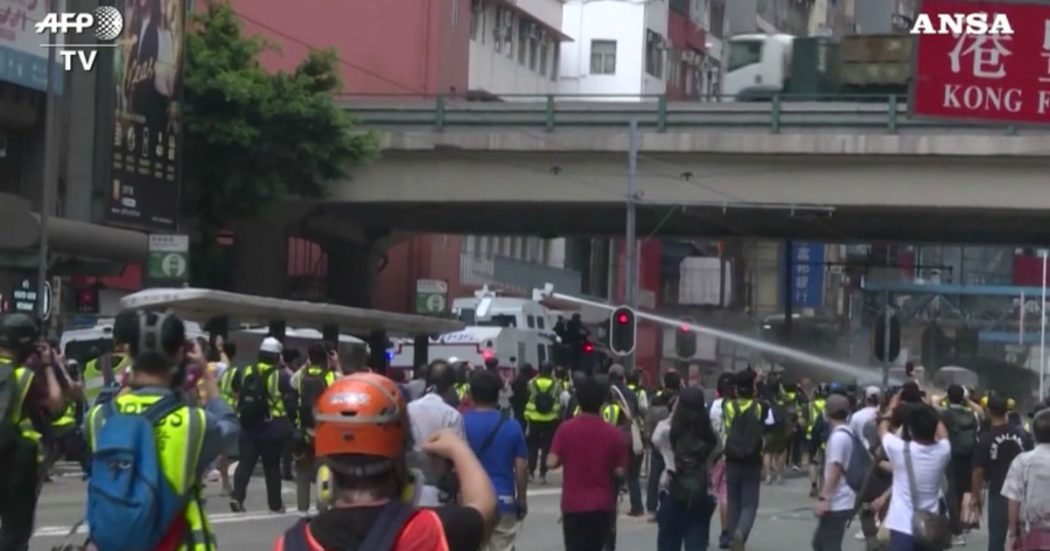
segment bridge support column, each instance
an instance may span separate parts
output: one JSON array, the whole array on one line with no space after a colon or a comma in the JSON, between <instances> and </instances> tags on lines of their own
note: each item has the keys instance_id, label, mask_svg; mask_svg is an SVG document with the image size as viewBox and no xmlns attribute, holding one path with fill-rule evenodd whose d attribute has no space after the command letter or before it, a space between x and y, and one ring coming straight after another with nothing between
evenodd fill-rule
<instances>
[{"instance_id":1,"label":"bridge support column","mask_svg":"<svg viewBox=\"0 0 1050 551\"><path fill-rule=\"evenodd\" d=\"M372 292L375 275L382 261L381 249L377 247L378 237L368 239L362 244L334 238L326 240L325 247L328 260L328 269L327 274L329 295L335 303L350 306L368 308L372 306Z\"/></svg>"}]
</instances>

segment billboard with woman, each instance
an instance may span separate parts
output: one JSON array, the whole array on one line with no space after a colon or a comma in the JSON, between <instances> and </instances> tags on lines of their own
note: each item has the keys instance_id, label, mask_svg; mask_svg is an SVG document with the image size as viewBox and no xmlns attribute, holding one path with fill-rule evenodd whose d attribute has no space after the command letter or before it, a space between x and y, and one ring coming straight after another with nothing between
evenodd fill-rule
<instances>
[{"instance_id":1,"label":"billboard with woman","mask_svg":"<svg viewBox=\"0 0 1050 551\"><path fill-rule=\"evenodd\" d=\"M116 0L115 5L124 15L124 28L114 52L113 67L114 108L112 141L110 147L109 187L107 218L113 224L149 230L175 230L178 218L181 142L181 103L182 67L185 54L185 0Z\"/></svg>"}]
</instances>

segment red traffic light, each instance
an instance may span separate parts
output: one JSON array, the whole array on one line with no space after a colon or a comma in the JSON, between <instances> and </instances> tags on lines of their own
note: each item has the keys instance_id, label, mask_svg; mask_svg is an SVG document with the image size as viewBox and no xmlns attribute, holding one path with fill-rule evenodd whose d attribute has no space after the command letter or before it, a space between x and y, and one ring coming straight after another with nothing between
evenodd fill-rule
<instances>
[{"instance_id":1,"label":"red traffic light","mask_svg":"<svg viewBox=\"0 0 1050 551\"><path fill-rule=\"evenodd\" d=\"M691 327L689 325L683 324L679 327L680 332L687 333L691 331Z\"/></svg>"},{"instance_id":2,"label":"red traffic light","mask_svg":"<svg viewBox=\"0 0 1050 551\"><path fill-rule=\"evenodd\" d=\"M622 312L618 315L617 320L621 325L625 325L629 323L630 319L629 315L625 312Z\"/></svg>"},{"instance_id":3,"label":"red traffic light","mask_svg":"<svg viewBox=\"0 0 1050 551\"><path fill-rule=\"evenodd\" d=\"M583 346L583 351L588 354L593 352L594 348L593 344L589 342L585 342Z\"/></svg>"}]
</instances>

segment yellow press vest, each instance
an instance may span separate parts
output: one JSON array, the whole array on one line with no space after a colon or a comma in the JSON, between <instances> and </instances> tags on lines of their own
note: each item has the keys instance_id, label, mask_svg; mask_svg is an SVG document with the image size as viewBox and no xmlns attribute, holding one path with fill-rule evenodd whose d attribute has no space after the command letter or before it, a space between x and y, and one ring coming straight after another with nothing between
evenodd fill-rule
<instances>
[{"instance_id":1,"label":"yellow press vest","mask_svg":"<svg viewBox=\"0 0 1050 551\"><path fill-rule=\"evenodd\" d=\"M542 422L548 422L557 420L559 416L561 395L557 390L555 381L547 377L538 377L529 383L529 399L526 406L524 415L527 421ZM548 413L542 413L537 411L535 402L537 394L540 393L550 393L553 400L553 407Z\"/></svg>"},{"instance_id":2,"label":"yellow press vest","mask_svg":"<svg viewBox=\"0 0 1050 551\"><path fill-rule=\"evenodd\" d=\"M647 395L646 390L642 388L637 385L627 385L628 389L635 393L640 403L646 402Z\"/></svg>"},{"instance_id":3,"label":"yellow press vest","mask_svg":"<svg viewBox=\"0 0 1050 551\"><path fill-rule=\"evenodd\" d=\"M101 357L89 361L85 366L82 378L84 382L85 399L88 404L93 404L100 393L104 385L103 373L100 364ZM123 354L113 353L111 356L112 370L116 381L120 380L121 373L129 364L129 357Z\"/></svg>"},{"instance_id":4,"label":"yellow press vest","mask_svg":"<svg viewBox=\"0 0 1050 551\"><path fill-rule=\"evenodd\" d=\"M269 398L270 418L277 419L286 415L284 403L279 386L280 376L279 369L274 366L262 363L245 367L240 377L242 384L246 381L249 375L259 372L270 371L266 378L266 387Z\"/></svg>"},{"instance_id":5,"label":"yellow press vest","mask_svg":"<svg viewBox=\"0 0 1050 551\"><path fill-rule=\"evenodd\" d=\"M304 368L303 374L295 378L295 386L298 397L298 404L301 412L303 405L302 386L303 380L303 376L318 377L323 374L326 387L331 386L334 382L336 377L334 372L325 369L318 366L309 366ZM297 423L301 424L301 419L297 417Z\"/></svg>"},{"instance_id":6,"label":"yellow press vest","mask_svg":"<svg viewBox=\"0 0 1050 551\"><path fill-rule=\"evenodd\" d=\"M806 430L807 437L812 437L813 430L816 425L817 419L823 415L826 404L826 400L822 398L818 398L811 402L809 412L809 417L807 425L807 432Z\"/></svg>"},{"instance_id":7,"label":"yellow press vest","mask_svg":"<svg viewBox=\"0 0 1050 551\"><path fill-rule=\"evenodd\" d=\"M220 393L224 401L232 408L236 409L236 394L233 388L233 382L238 372L238 368L230 365L225 370L220 377L219 382L219 387Z\"/></svg>"},{"instance_id":8,"label":"yellow press vest","mask_svg":"<svg viewBox=\"0 0 1050 551\"><path fill-rule=\"evenodd\" d=\"M458 398L461 400L465 399L469 392L469 383L457 383L455 386L455 390Z\"/></svg>"},{"instance_id":9,"label":"yellow press vest","mask_svg":"<svg viewBox=\"0 0 1050 551\"><path fill-rule=\"evenodd\" d=\"M165 417L154 429L158 446L158 457L165 477L180 494L194 492L196 499L189 500L185 513L188 530L185 542L179 547L179 551L214 551L216 547L213 535L201 504L200 489L197 471L206 429L206 415L202 408L184 406ZM115 405L123 413L140 413L164 396L158 394L141 394L132 392L115 397ZM87 440L92 450L96 447L96 437L105 422L105 414L102 409L108 405L97 405L89 411L86 424Z\"/></svg>"},{"instance_id":10,"label":"yellow press vest","mask_svg":"<svg viewBox=\"0 0 1050 551\"><path fill-rule=\"evenodd\" d=\"M615 426L618 426L621 412L621 407L617 404L607 404L601 408L601 415L603 420Z\"/></svg>"},{"instance_id":11,"label":"yellow press vest","mask_svg":"<svg viewBox=\"0 0 1050 551\"><path fill-rule=\"evenodd\" d=\"M61 416L52 421L51 425L55 428L60 429L72 426L76 423L76 403L70 402L63 411Z\"/></svg>"},{"instance_id":12,"label":"yellow press vest","mask_svg":"<svg viewBox=\"0 0 1050 551\"><path fill-rule=\"evenodd\" d=\"M737 399L733 400L726 400L724 403L723 422L723 434L728 435L734 420L740 412L754 410L761 420L762 412L762 408L760 404L751 399Z\"/></svg>"},{"instance_id":13,"label":"yellow press vest","mask_svg":"<svg viewBox=\"0 0 1050 551\"><path fill-rule=\"evenodd\" d=\"M34 372L23 366L14 366L12 374L15 385L14 403L10 404L12 415L9 421L19 427L23 436L36 444L41 440L41 434L35 430L29 418L24 416L24 405L34 378ZM13 365L13 360L6 358L0 358L0 365Z\"/></svg>"}]
</instances>

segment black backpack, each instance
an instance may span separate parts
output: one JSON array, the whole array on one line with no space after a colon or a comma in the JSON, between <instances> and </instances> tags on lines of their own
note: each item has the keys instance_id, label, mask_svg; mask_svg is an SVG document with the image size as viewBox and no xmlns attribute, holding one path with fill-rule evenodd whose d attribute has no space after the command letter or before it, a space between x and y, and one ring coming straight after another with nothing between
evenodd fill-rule
<instances>
[{"instance_id":1,"label":"black backpack","mask_svg":"<svg viewBox=\"0 0 1050 551\"><path fill-rule=\"evenodd\" d=\"M238 397L237 412L242 426L246 428L258 428L264 425L270 418L270 397L266 383L268 376L272 374L276 368L261 369L256 367L249 369L245 369Z\"/></svg>"},{"instance_id":2,"label":"black backpack","mask_svg":"<svg viewBox=\"0 0 1050 551\"><path fill-rule=\"evenodd\" d=\"M536 394L535 400L534 400L536 411L542 414L546 414L553 411L556 403L554 395L557 385L552 381L550 385L546 391L541 392L537 383L535 381L532 383Z\"/></svg>"},{"instance_id":3,"label":"black backpack","mask_svg":"<svg viewBox=\"0 0 1050 551\"><path fill-rule=\"evenodd\" d=\"M978 427L977 419L970 409L960 406L950 405L947 411L951 421L950 425L949 438L953 457L969 457L973 455L976 447Z\"/></svg>"},{"instance_id":4,"label":"black backpack","mask_svg":"<svg viewBox=\"0 0 1050 551\"><path fill-rule=\"evenodd\" d=\"M318 400L328 386L326 375L324 371L317 375L311 375L309 371L305 371L302 376L299 387L299 413L300 427L304 429L313 429L315 426L315 414L314 410Z\"/></svg>"},{"instance_id":5,"label":"black backpack","mask_svg":"<svg viewBox=\"0 0 1050 551\"><path fill-rule=\"evenodd\" d=\"M668 492L671 499L690 508L694 505L698 505L707 499L708 489L708 478L707 457L710 451L710 446L701 440L693 432L688 432L676 440L674 447L675 463L673 472L669 482Z\"/></svg>"},{"instance_id":6,"label":"black backpack","mask_svg":"<svg viewBox=\"0 0 1050 551\"><path fill-rule=\"evenodd\" d=\"M763 422L761 418L761 405L755 400L745 408L740 408L737 402L726 402L726 409L731 405L737 409L731 422L726 440L724 454L727 459L733 461L752 461L761 458L763 443L762 435L763 427Z\"/></svg>"},{"instance_id":7,"label":"black backpack","mask_svg":"<svg viewBox=\"0 0 1050 551\"><path fill-rule=\"evenodd\" d=\"M14 420L22 413L15 410L19 392L17 380L15 373L15 366L11 363L0 363L0 453L6 456L18 442L21 437L21 431Z\"/></svg>"}]
</instances>

